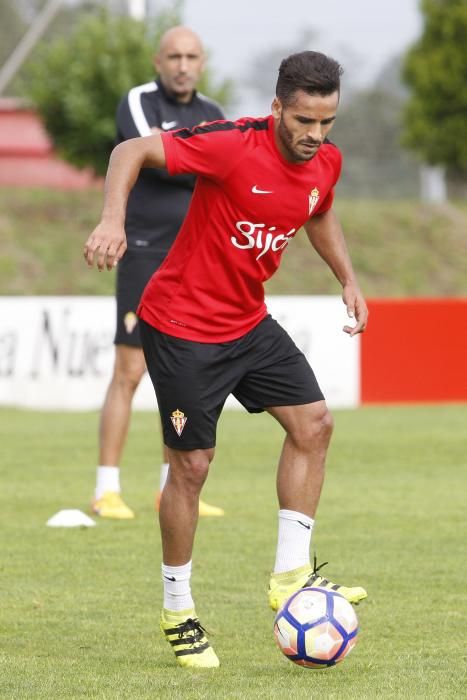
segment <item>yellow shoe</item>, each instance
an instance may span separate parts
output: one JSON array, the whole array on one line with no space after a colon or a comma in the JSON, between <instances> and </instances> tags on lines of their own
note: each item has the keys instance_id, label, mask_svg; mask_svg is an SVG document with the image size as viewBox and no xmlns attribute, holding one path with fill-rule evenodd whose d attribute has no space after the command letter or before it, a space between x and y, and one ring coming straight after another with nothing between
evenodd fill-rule
<instances>
[{"instance_id":1,"label":"yellow shoe","mask_svg":"<svg viewBox=\"0 0 467 700\"><path fill-rule=\"evenodd\" d=\"M200 499L199 502L199 515L203 517L219 517L224 516L224 511L222 508L215 506L209 504Z\"/></svg>"},{"instance_id":2,"label":"yellow shoe","mask_svg":"<svg viewBox=\"0 0 467 700\"><path fill-rule=\"evenodd\" d=\"M91 507L93 513L101 517L115 519L132 519L135 517L134 513L124 502L118 492L105 492L102 497L93 501Z\"/></svg>"},{"instance_id":3,"label":"yellow shoe","mask_svg":"<svg viewBox=\"0 0 467 700\"><path fill-rule=\"evenodd\" d=\"M208 504L200 499L199 502L199 516L204 517L219 517L224 516L225 512L222 508ZM158 512L160 507L160 502L162 491L157 491L155 498L155 508Z\"/></svg>"},{"instance_id":4,"label":"yellow shoe","mask_svg":"<svg viewBox=\"0 0 467 700\"><path fill-rule=\"evenodd\" d=\"M326 588L335 591L343 596L348 602L356 604L361 600L367 597L367 593L365 589L361 587L348 587L333 583L333 582L318 575L318 571L328 562L326 562L317 567L315 556L313 570L310 570L310 566L306 565L294 570L278 574L271 574L268 596L270 607L276 612L286 601L290 596L301 588L310 587Z\"/></svg>"},{"instance_id":5,"label":"yellow shoe","mask_svg":"<svg viewBox=\"0 0 467 700\"><path fill-rule=\"evenodd\" d=\"M183 667L198 668L214 668L219 666L219 660L205 634L205 630L201 625L194 610L171 611L163 609L161 614L160 627L167 641L173 648L178 664Z\"/></svg>"}]
</instances>

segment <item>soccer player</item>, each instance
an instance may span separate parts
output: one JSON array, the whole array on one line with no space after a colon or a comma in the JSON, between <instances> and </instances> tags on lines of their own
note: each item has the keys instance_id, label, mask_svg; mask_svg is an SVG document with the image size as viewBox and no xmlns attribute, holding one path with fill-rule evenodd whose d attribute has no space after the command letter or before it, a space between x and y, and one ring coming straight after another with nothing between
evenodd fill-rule
<instances>
[{"instance_id":1,"label":"soccer player","mask_svg":"<svg viewBox=\"0 0 467 700\"><path fill-rule=\"evenodd\" d=\"M162 537L164 601L160 625L181 666L214 667L220 663L196 614L190 586L192 551L198 515L198 499L215 451L217 421L230 392L251 412L267 411L286 431L277 473L279 516L276 557L269 588L269 605L276 611L292 593L307 584L332 588L354 603L366 597L364 588L343 586L323 578L310 561L310 541L324 476L326 455L332 431L332 419L311 367L288 335L269 314L265 305L263 283L277 270L282 255L301 227L342 286L342 297L351 322L342 329L352 337L365 329L368 313L332 203L341 168L341 152L327 138L337 115L342 68L336 61L317 52L305 51L282 60L270 116L219 122L119 144L111 155L102 220L85 243L84 254L89 265L111 269L125 252L124 214L126 198L142 166L166 167L171 174L197 173L198 179L189 212L168 257L146 287L138 309L147 366L155 388L170 458L169 478L161 500L159 517Z\"/></svg>"},{"instance_id":2,"label":"soccer player","mask_svg":"<svg viewBox=\"0 0 467 700\"><path fill-rule=\"evenodd\" d=\"M165 170L148 168L141 171L129 196L125 223L128 245L127 253L118 266L116 290L117 322L115 341L115 365L100 417L99 444L99 464L97 468L96 485L92 509L95 514L109 518L126 519L134 517L134 513L125 503L120 494L120 461L129 426L133 396L146 370L136 311L144 286L163 261L179 230L188 208L196 178L187 174L170 177ZM204 69L205 57L200 38L188 28L179 26L168 30L161 39L158 52L154 58L154 65L159 77L154 81L132 88L119 104L116 120L118 143L130 139L224 118L220 106L194 89ZM163 445L163 461L160 472L160 490L156 495L156 508L165 484L169 467L167 451ZM222 516L224 510L201 501L199 514L209 516Z\"/></svg>"}]
</instances>

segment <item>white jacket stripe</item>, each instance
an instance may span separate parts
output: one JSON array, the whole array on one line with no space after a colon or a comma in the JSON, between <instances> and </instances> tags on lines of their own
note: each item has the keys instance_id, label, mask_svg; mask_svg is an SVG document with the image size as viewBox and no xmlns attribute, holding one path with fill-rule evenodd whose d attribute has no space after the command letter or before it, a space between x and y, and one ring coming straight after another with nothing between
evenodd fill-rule
<instances>
[{"instance_id":1,"label":"white jacket stripe","mask_svg":"<svg viewBox=\"0 0 467 700\"><path fill-rule=\"evenodd\" d=\"M141 102L141 94L144 93L157 91L158 88L156 83L153 80L152 82L137 86L131 89L128 94L128 102L131 115L140 136L148 136L152 134L152 132L144 113Z\"/></svg>"}]
</instances>

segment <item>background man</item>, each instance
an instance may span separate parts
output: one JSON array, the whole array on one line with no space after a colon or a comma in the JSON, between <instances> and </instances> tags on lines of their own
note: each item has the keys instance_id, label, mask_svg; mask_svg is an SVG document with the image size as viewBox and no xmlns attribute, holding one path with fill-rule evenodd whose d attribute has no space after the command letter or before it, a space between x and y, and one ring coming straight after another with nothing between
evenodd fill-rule
<instances>
[{"instance_id":1,"label":"background man","mask_svg":"<svg viewBox=\"0 0 467 700\"><path fill-rule=\"evenodd\" d=\"M368 312L354 273L340 224L332 208L334 187L341 172L341 154L327 138L337 115L342 70L337 62L317 52L305 51L282 60L270 117L214 123L121 144L113 151L107 178L106 197L101 222L89 237L84 250L88 263L111 269L125 251L124 214L127 195L142 166L167 167L170 174L197 172L198 183L187 217L165 262L146 287L138 309L146 362L157 396L171 466L159 513L162 538L164 599L160 628L182 666L215 668L220 663L196 615L191 589L192 553L198 513L198 499L215 452L217 422L227 396L232 393L250 413L266 410L284 428L285 437L276 480L280 511L276 559L269 586L269 606L276 611L293 592L306 585L330 587L354 603L368 596L363 588L342 586L320 576L310 561L310 541L324 477L325 463L333 422L311 367L285 331L267 314L263 283L278 269L282 253L302 225L311 243L341 283L343 301L355 325L342 329L352 337L365 329Z\"/></svg>"},{"instance_id":2,"label":"background man","mask_svg":"<svg viewBox=\"0 0 467 700\"><path fill-rule=\"evenodd\" d=\"M146 369L141 343L136 309L144 287L165 258L180 228L188 208L195 182L194 175L169 176L165 170L146 168L141 171L129 197L125 223L128 243L128 249L117 270L117 326L115 340L116 355L113 373L101 413L99 436L99 465L97 469L95 496L92 507L95 514L103 517L124 519L134 517L134 513L123 501L120 495L120 462L129 427L132 399ZM222 111L216 103L195 90L205 64L204 51L199 37L188 28L179 26L167 31L161 39L158 52L154 58L154 65L159 77L155 81L135 87L121 100L117 112L117 143L129 139L196 125L202 122L223 119ZM166 449L163 445L163 462L160 475L160 490L164 487L169 467ZM222 509L200 502L200 515L223 515ZM160 491L156 496L156 506L159 507Z\"/></svg>"}]
</instances>

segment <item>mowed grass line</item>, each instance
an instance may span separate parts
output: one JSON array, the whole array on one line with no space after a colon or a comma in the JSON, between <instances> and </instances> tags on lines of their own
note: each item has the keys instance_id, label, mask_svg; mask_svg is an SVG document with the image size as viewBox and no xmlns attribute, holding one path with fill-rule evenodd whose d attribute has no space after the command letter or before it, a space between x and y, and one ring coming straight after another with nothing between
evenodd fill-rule
<instances>
[{"instance_id":1,"label":"mowed grass line","mask_svg":"<svg viewBox=\"0 0 467 700\"><path fill-rule=\"evenodd\" d=\"M467 627L465 524L467 406L376 407L334 412L336 426L313 544L319 559L330 561L325 570L335 580L365 585L370 598L357 608L361 631L355 651L340 665L324 671L307 671L287 661L274 646L272 631L273 614L266 606L266 589L276 543L275 467L282 440L281 431L268 416L226 412L221 419L217 453L205 492L206 499L226 507L226 518L200 521L194 558L193 590L198 611L221 660L221 669L199 672L179 669L157 626L162 597L159 577L160 541L152 504L157 478L159 430L154 414L135 413L122 471L125 497L138 513L132 522L99 521L95 529L47 529L45 521L61 508L87 509L94 483L97 421L96 413L64 414L1 410L0 478L1 482L0 617L0 698L271 698L363 698L458 698L466 695L465 631Z\"/></svg>"}]
</instances>

